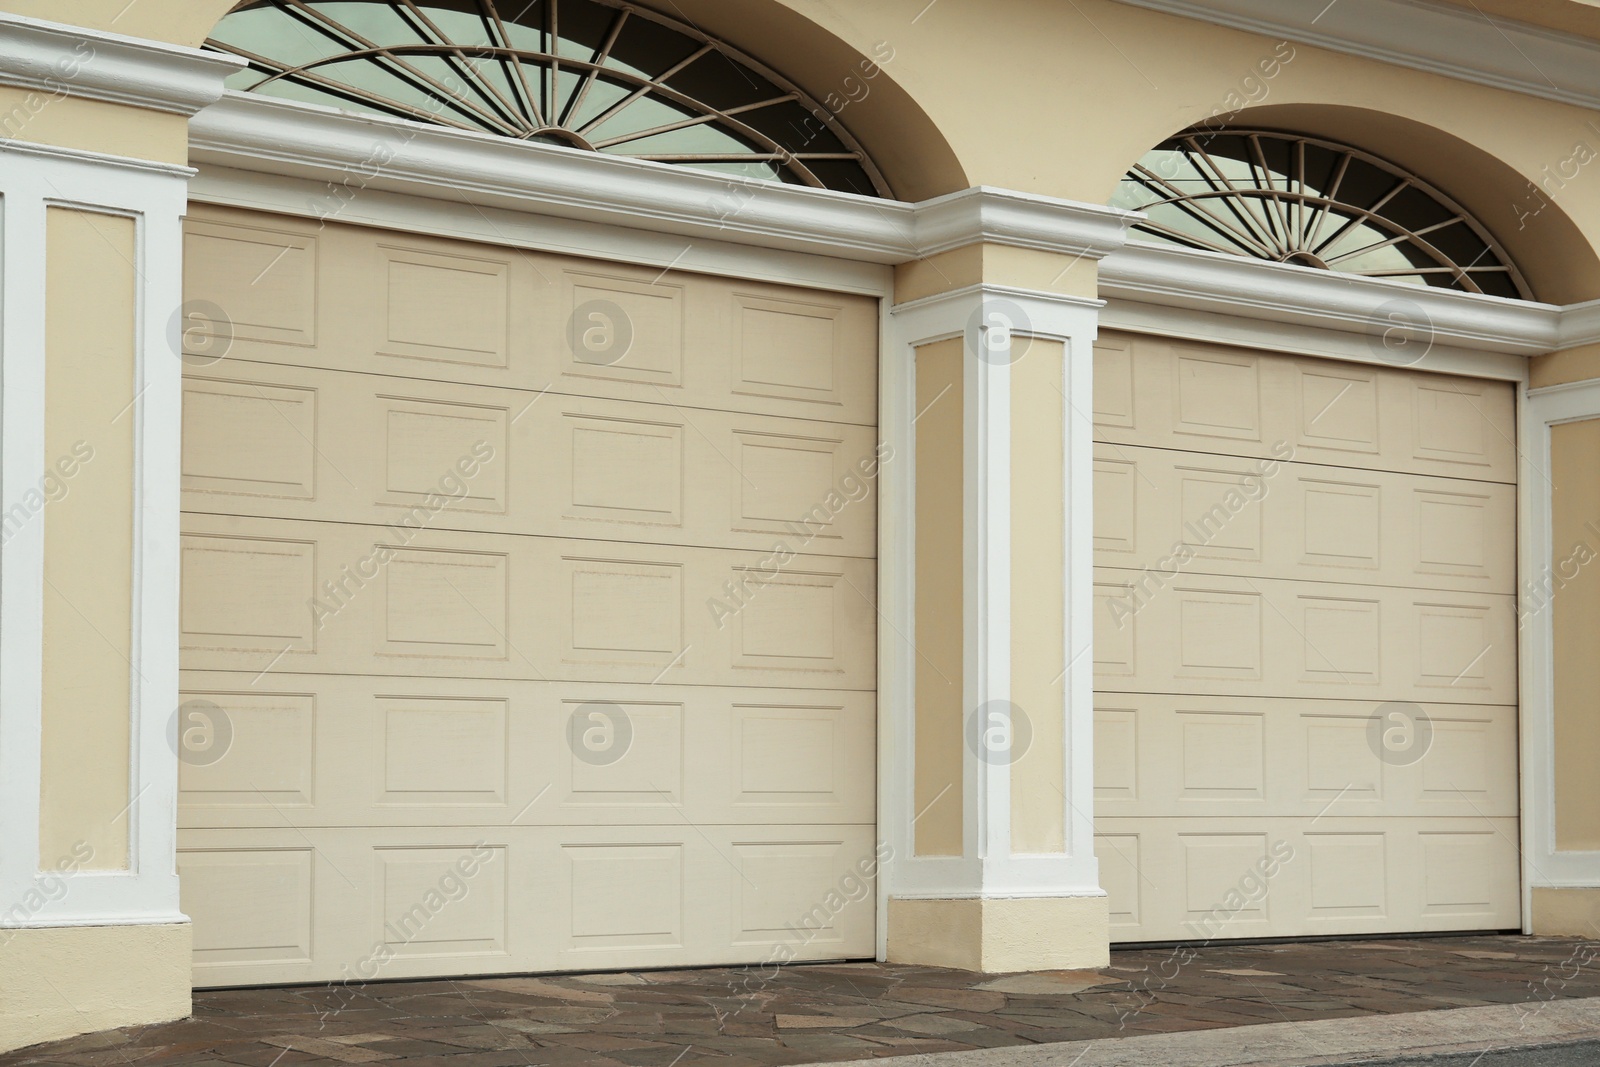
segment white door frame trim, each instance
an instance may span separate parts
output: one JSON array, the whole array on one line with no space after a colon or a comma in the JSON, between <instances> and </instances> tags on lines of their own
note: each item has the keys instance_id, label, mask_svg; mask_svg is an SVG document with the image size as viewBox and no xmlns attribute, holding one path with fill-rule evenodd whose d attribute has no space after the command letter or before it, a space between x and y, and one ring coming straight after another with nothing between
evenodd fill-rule
<instances>
[{"instance_id":1,"label":"white door frame trim","mask_svg":"<svg viewBox=\"0 0 1600 1067\"><path fill-rule=\"evenodd\" d=\"M128 868L121 870L76 870L63 893L40 855L42 704L42 633L46 515L37 514L8 540L0 561L0 666L6 681L0 712L0 839L8 844L0 871L0 899L8 910L13 902L43 901L24 916L0 915L0 925L16 927L174 923L188 921L181 912L174 866L178 760L167 739L178 686L178 583L176 574L180 469L180 360L170 344L169 328L181 304L181 219L186 207L188 168L0 140L5 165L0 293L0 371L5 383L0 395L0 496L9 506L37 487L52 458L45 454L46 321L47 211L61 207L131 218L135 226L135 401L126 417L134 419L132 588L129 738Z\"/></svg>"},{"instance_id":2,"label":"white door frame trim","mask_svg":"<svg viewBox=\"0 0 1600 1067\"><path fill-rule=\"evenodd\" d=\"M1524 932L1531 932L1531 898L1533 887L1600 887L1600 851L1566 851L1557 849L1555 833L1553 663L1553 614L1547 601L1525 616L1520 649L1520 716ZM1519 604L1528 584L1554 572L1555 552L1552 536L1551 430L1556 425L1600 418L1600 379L1527 391L1521 406L1520 449L1522 454L1519 517L1522 573L1518 588Z\"/></svg>"}]
</instances>

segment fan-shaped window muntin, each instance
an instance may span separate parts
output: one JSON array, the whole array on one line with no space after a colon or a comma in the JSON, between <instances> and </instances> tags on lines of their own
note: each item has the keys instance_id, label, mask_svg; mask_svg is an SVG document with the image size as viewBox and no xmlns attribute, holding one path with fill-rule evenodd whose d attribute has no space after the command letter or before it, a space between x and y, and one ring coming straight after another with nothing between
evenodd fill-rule
<instances>
[{"instance_id":1,"label":"fan-shaped window muntin","mask_svg":"<svg viewBox=\"0 0 1600 1067\"><path fill-rule=\"evenodd\" d=\"M882 196L891 195L879 171L831 112L760 63L690 26L621 0L514 0L245 0L217 25L207 46L243 57L250 65L229 79L229 88L441 125L756 178Z\"/></svg>"},{"instance_id":2,"label":"fan-shaped window muntin","mask_svg":"<svg viewBox=\"0 0 1600 1067\"><path fill-rule=\"evenodd\" d=\"M1123 180L1115 204L1147 213L1135 228L1145 235L1181 246L1403 282L1513 298L1532 299L1523 277L1490 234L1459 205L1420 178L1376 156L1336 142L1266 130L1235 130L1221 133L1194 130L1158 145Z\"/></svg>"}]
</instances>

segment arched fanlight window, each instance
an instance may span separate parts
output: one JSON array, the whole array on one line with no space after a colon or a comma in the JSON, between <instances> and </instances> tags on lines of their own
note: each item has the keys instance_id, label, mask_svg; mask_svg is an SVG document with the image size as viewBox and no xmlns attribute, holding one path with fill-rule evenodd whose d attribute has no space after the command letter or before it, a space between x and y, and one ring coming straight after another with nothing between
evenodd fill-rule
<instances>
[{"instance_id":1,"label":"arched fanlight window","mask_svg":"<svg viewBox=\"0 0 1600 1067\"><path fill-rule=\"evenodd\" d=\"M1241 129L1218 133L1195 130L1161 143L1128 173L1119 190L1115 205L1145 212L1148 218L1135 226L1141 233L1181 246L1468 292L1531 300L1525 280L1492 236L1458 204L1418 177L1368 153L1331 141L1264 130Z\"/></svg>"},{"instance_id":2,"label":"arched fanlight window","mask_svg":"<svg viewBox=\"0 0 1600 1067\"><path fill-rule=\"evenodd\" d=\"M882 196L891 195L880 173L832 113L756 61L686 24L620 0L245 0L220 21L207 45L245 58L250 65L229 79L230 88L453 127L756 178Z\"/></svg>"}]
</instances>

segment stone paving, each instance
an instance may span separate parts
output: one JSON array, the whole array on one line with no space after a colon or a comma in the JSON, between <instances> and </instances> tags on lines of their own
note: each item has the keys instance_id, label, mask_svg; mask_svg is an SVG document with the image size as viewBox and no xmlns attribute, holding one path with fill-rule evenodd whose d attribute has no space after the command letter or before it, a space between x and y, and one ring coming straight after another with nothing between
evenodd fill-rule
<instances>
[{"instance_id":1,"label":"stone paving","mask_svg":"<svg viewBox=\"0 0 1600 1067\"><path fill-rule=\"evenodd\" d=\"M754 1067L1020 1045L1474 1006L1600 996L1600 943L1544 938L1472 936L1463 937L1117 951L1105 970L995 976L928 967L858 963L429 981L196 992L193 1018L169 1024L98 1033L0 1056L0 1065L54 1064L96 1067L235 1064L253 1067L401 1062L407 1067L675 1067Z\"/></svg>"}]
</instances>

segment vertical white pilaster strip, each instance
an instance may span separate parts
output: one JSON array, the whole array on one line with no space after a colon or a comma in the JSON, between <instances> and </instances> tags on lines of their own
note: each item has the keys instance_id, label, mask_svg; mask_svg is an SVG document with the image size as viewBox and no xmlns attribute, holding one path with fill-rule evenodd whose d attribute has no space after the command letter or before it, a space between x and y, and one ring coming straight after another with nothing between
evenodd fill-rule
<instances>
[{"instance_id":1,"label":"vertical white pilaster strip","mask_svg":"<svg viewBox=\"0 0 1600 1067\"><path fill-rule=\"evenodd\" d=\"M42 186L26 168L16 168L0 182L0 257L0 466L0 508L6 509L4 545L0 549L0 747L0 905L8 907L32 889L39 865L40 829L43 572L44 536L43 516L25 508L13 521L8 510L21 504L30 491L37 492L46 462L44 437L46 218Z\"/></svg>"},{"instance_id":2,"label":"vertical white pilaster strip","mask_svg":"<svg viewBox=\"0 0 1600 1067\"><path fill-rule=\"evenodd\" d=\"M1064 463L1066 612L1063 691L1066 717L1063 760L1066 772L1064 821L1066 853L1081 883L1100 885L1094 851L1093 801L1094 659L1092 648L1094 600L1093 481L1093 343L1098 333L1095 313L1086 311L1073 316L1077 325L1064 344Z\"/></svg>"},{"instance_id":3,"label":"vertical white pilaster strip","mask_svg":"<svg viewBox=\"0 0 1600 1067\"><path fill-rule=\"evenodd\" d=\"M969 387L968 450L974 472L969 487L969 620L973 631L968 646L968 697L964 709L968 724L981 714L985 719L967 727L964 762L975 788L969 792L977 807L970 814L977 833L968 839L973 857L982 862L986 884L991 863L1010 858L1010 762L984 758L984 746L973 735L990 727L984 709L1011 697L1011 412L1009 323L989 323L987 299L977 305L985 324L978 332L968 331L964 357Z\"/></svg>"},{"instance_id":4,"label":"vertical white pilaster strip","mask_svg":"<svg viewBox=\"0 0 1600 1067\"><path fill-rule=\"evenodd\" d=\"M182 363L170 333L183 301L183 218L186 208L186 182L168 179L152 181L143 206L134 407L130 415L136 419L134 607L133 772L137 800L133 813L138 846L132 854L140 878L167 911L178 913L178 888L175 868L178 767L168 736L168 723L176 708L179 679L179 601Z\"/></svg>"}]
</instances>

